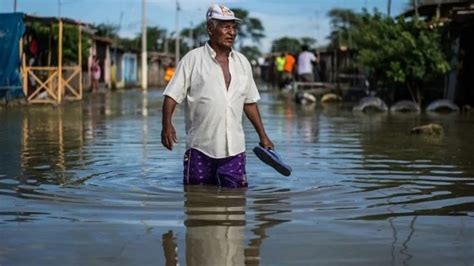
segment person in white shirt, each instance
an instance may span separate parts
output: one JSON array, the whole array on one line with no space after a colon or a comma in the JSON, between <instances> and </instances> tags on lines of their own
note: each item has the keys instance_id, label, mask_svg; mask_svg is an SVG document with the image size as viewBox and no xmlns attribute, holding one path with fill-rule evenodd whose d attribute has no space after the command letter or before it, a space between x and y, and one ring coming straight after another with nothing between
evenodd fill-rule
<instances>
[{"instance_id":1,"label":"person in white shirt","mask_svg":"<svg viewBox=\"0 0 474 266\"><path fill-rule=\"evenodd\" d=\"M244 187L248 186L245 168L245 139L242 124L242 116L244 112L253 125L259 136L261 146L272 149L274 145L266 134L256 103L260 98L252 73L251 65L245 56L231 48L237 35L237 23L242 23L229 8L221 5L212 5L207 12L207 28L210 39L204 46L193 50L186 54L179 63L173 77L164 91L164 96L161 141L167 149L172 150L173 144L177 142L177 135L171 120L176 105L184 101L185 105L186 145L187 150L184 157L184 184L209 184L230 187Z\"/></svg>"},{"instance_id":2,"label":"person in white shirt","mask_svg":"<svg viewBox=\"0 0 474 266\"><path fill-rule=\"evenodd\" d=\"M308 51L308 49L309 49L307 45L303 45L302 48L302 52L299 54L297 62L297 71L299 80L305 82L313 82L314 80L313 67L313 62L314 64L317 60L314 54L313 53Z\"/></svg>"}]
</instances>

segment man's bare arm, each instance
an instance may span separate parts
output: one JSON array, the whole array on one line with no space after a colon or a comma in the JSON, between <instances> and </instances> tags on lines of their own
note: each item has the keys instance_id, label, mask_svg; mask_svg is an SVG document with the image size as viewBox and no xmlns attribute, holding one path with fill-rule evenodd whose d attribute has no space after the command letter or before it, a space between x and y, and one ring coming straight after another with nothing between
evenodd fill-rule
<instances>
[{"instance_id":1,"label":"man's bare arm","mask_svg":"<svg viewBox=\"0 0 474 266\"><path fill-rule=\"evenodd\" d=\"M260 141L260 145L261 145L266 148L274 149L274 145L268 137L265 131L261 118L258 108L256 103L252 103L250 104L245 104L244 107L244 111L247 117L250 121L254 127L259 137Z\"/></svg>"},{"instance_id":2,"label":"man's bare arm","mask_svg":"<svg viewBox=\"0 0 474 266\"><path fill-rule=\"evenodd\" d=\"M161 141L162 145L168 149L168 150L172 150L173 144L178 142L175 129L172 123L172 117L177 104L175 100L166 95L163 103L162 118L162 124Z\"/></svg>"}]
</instances>

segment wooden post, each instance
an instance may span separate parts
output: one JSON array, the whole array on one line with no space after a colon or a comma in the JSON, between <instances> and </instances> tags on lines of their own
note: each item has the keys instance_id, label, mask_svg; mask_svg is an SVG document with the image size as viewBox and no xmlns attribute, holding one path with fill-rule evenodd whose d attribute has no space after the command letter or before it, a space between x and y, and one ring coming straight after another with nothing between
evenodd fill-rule
<instances>
[{"instance_id":1,"label":"wooden post","mask_svg":"<svg viewBox=\"0 0 474 266\"><path fill-rule=\"evenodd\" d=\"M20 61L22 61L23 51L23 37L21 37L19 41L19 51Z\"/></svg>"},{"instance_id":2,"label":"wooden post","mask_svg":"<svg viewBox=\"0 0 474 266\"><path fill-rule=\"evenodd\" d=\"M82 27L83 26L79 25L78 30L79 30L78 43L78 56L79 74L79 98L81 101L82 97L82 91L83 87L82 80Z\"/></svg>"},{"instance_id":3,"label":"wooden post","mask_svg":"<svg viewBox=\"0 0 474 266\"><path fill-rule=\"evenodd\" d=\"M23 88L23 92L25 96L26 99L28 99L28 83L29 71L29 67L26 66L26 59L24 55L23 56L22 60L23 70L23 85L22 83Z\"/></svg>"},{"instance_id":4,"label":"wooden post","mask_svg":"<svg viewBox=\"0 0 474 266\"><path fill-rule=\"evenodd\" d=\"M414 0L413 2L415 13L415 17L416 15L417 19L419 19L418 4L418 0Z\"/></svg>"},{"instance_id":5,"label":"wooden post","mask_svg":"<svg viewBox=\"0 0 474 266\"><path fill-rule=\"evenodd\" d=\"M91 69L90 60L93 55L95 52L95 41L92 41L92 37L91 36L91 41L89 51L89 56L87 59L87 87L90 92L92 88L90 87L92 86L91 81Z\"/></svg>"},{"instance_id":6,"label":"wooden post","mask_svg":"<svg viewBox=\"0 0 474 266\"><path fill-rule=\"evenodd\" d=\"M59 21L59 26L58 32L59 30L58 42L58 86L57 103L60 104L62 100L63 87L62 80L62 37L63 26L61 18Z\"/></svg>"},{"instance_id":7,"label":"wooden post","mask_svg":"<svg viewBox=\"0 0 474 266\"><path fill-rule=\"evenodd\" d=\"M391 17L391 2L393 1L389 0L388 0L387 9L387 16L390 17Z\"/></svg>"},{"instance_id":8,"label":"wooden post","mask_svg":"<svg viewBox=\"0 0 474 266\"><path fill-rule=\"evenodd\" d=\"M53 25L51 22L49 30L48 48L48 60L47 65L48 67L51 66L52 62L52 42L53 36L52 38L53 32Z\"/></svg>"},{"instance_id":9,"label":"wooden post","mask_svg":"<svg viewBox=\"0 0 474 266\"><path fill-rule=\"evenodd\" d=\"M20 70L22 81L22 90L25 98L27 99L28 98L27 91L28 93L27 81L28 73L26 67L26 61L25 56L23 52L23 37L21 37L19 43L19 52L21 63L21 72Z\"/></svg>"},{"instance_id":10,"label":"wooden post","mask_svg":"<svg viewBox=\"0 0 474 266\"><path fill-rule=\"evenodd\" d=\"M53 31L53 27L54 25L52 21L50 24L49 30L48 47L48 58L47 65L49 68L52 64L52 49ZM48 70L48 77L54 74L54 70ZM52 89L53 87L53 82L55 82L51 79L48 86Z\"/></svg>"}]
</instances>

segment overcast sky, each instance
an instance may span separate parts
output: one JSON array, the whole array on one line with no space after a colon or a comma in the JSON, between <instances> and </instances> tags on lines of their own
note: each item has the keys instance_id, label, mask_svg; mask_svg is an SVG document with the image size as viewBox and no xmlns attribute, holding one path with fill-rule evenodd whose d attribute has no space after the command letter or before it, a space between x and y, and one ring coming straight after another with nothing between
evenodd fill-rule
<instances>
[{"instance_id":1,"label":"overcast sky","mask_svg":"<svg viewBox=\"0 0 474 266\"><path fill-rule=\"evenodd\" d=\"M387 11L387 0L232 0L226 1L192 0L179 0L181 10L179 14L180 28L196 25L204 20L206 10L211 3L223 3L231 8L242 8L248 10L251 16L258 18L262 21L265 28L266 37L259 46L263 52L268 52L271 46L271 41L284 36L295 37L311 37L317 39L319 45L325 45L330 30L329 19L326 15L331 8L347 8L356 11L361 11L363 7L371 10L375 8L383 12ZM121 23L120 35L127 37L135 36L141 29L141 0L17 0L17 11L40 16L58 16L59 12L63 16L90 23ZM170 32L175 31L176 0L147 0L147 25L165 28ZM408 5L409 0L392 0L392 15L396 15L402 12ZM13 12L14 0L0 0L0 13Z\"/></svg>"}]
</instances>

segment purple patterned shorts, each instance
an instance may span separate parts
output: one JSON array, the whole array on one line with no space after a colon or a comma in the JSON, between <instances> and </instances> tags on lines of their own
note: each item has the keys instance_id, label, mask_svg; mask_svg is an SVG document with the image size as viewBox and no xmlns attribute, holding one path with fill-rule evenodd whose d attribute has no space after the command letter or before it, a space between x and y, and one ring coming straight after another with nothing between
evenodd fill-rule
<instances>
[{"instance_id":1,"label":"purple patterned shorts","mask_svg":"<svg viewBox=\"0 0 474 266\"><path fill-rule=\"evenodd\" d=\"M230 187L234 188L241 187L246 187L248 186L245 168L245 153L243 153L230 157L219 159L212 158L195 149L190 149L185 152L184 159L184 178L183 183L186 185L198 185L196 184L217 185L223 187Z\"/></svg>"}]
</instances>

